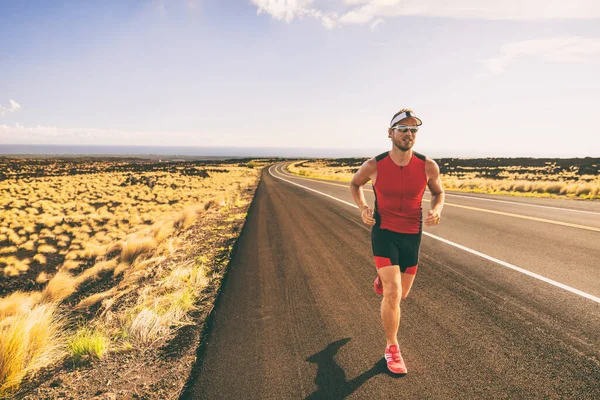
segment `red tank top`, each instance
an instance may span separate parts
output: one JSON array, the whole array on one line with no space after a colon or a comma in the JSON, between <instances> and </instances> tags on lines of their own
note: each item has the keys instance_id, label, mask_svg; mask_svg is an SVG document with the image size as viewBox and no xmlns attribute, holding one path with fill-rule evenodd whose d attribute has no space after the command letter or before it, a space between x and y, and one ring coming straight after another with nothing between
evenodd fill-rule
<instances>
[{"instance_id":1,"label":"red tank top","mask_svg":"<svg viewBox=\"0 0 600 400\"><path fill-rule=\"evenodd\" d=\"M402 233L420 233L422 229L422 198L427 185L427 178L425 170L426 157L413 151L413 156L406 166L400 167L393 162L388 152L376 156L377 164L377 173L376 180L373 186L375 195L375 217L381 228Z\"/></svg>"}]
</instances>

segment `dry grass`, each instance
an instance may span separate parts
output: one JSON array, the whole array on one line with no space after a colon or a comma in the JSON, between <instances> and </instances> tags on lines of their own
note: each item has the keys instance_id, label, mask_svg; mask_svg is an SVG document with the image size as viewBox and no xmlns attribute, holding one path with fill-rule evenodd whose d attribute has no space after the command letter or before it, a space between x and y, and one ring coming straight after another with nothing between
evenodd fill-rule
<instances>
[{"instance_id":1,"label":"dry grass","mask_svg":"<svg viewBox=\"0 0 600 400\"><path fill-rule=\"evenodd\" d=\"M55 305L49 304L42 304L29 311L17 313L0 321L0 396L7 394L18 386L23 378L29 373L34 373L40 368L56 361L64 355L63 321L56 311Z\"/></svg>"},{"instance_id":2,"label":"dry grass","mask_svg":"<svg viewBox=\"0 0 600 400\"><path fill-rule=\"evenodd\" d=\"M131 322L126 325L126 329L129 335L138 341L146 344L166 335L172 325L181 326L187 324L181 322L186 314L191 310L196 309L197 294L208 281L204 273L204 269L192 262L171 271L169 275L162 279L155 285L147 290L140 296L137 308L133 310L130 318ZM166 293L160 297L156 295L160 293Z\"/></svg>"},{"instance_id":3,"label":"dry grass","mask_svg":"<svg viewBox=\"0 0 600 400\"><path fill-rule=\"evenodd\" d=\"M469 192L496 194L511 194L538 197L566 197L588 199L600 199L600 176L588 175L578 175L573 171L564 172L560 174L553 174L549 172L554 165L537 167L506 167L496 176L500 179L491 179L478 177L481 173L485 173L486 168L468 167L461 167L459 172L450 172L441 176L444 188ZM332 167L328 165L336 160L304 160L289 164L288 171L297 175L313 178L350 182L358 166L342 166Z\"/></svg>"},{"instance_id":4,"label":"dry grass","mask_svg":"<svg viewBox=\"0 0 600 400\"><path fill-rule=\"evenodd\" d=\"M586 199L600 198L600 179L596 182L574 182L552 181L503 180L499 180L480 178L474 178L460 179L452 177L444 177L443 182L444 186L449 189L456 189L470 192L500 194L523 194L535 197L574 197Z\"/></svg>"},{"instance_id":5,"label":"dry grass","mask_svg":"<svg viewBox=\"0 0 600 400\"><path fill-rule=\"evenodd\" d=\"M159 226L160 233L153 233L158 242L170 235L181 223L184 228L191 226L202 210L201 205L209 209L212 204L221 206L229 201L229 197L242 190L258 175L255 168L216 165L211 167L209 177L192 176L162 172L148 172L138 175L139 179L150 179L156 182L152 188L141 184L127 184L128 174L110 172L84 175L44 177L22 184L20 180L10 180L0 181L0 192L9 194L0 198L0 255L14 256L20 250L35 251L43 255L54 254L59 256L57 264L74 257L73 250L85 250L77 254L77 259L92 263L105 255L102 247L163 219L170 220L184 212L184 216L174 222L174 226ZM10 262L0 261L0 273L14 275L27 270L22 263L16 264L17 259L9 258ZM35 265L44 264L38 258L34 258Z\"/></svg>"},{"instance_id":6,"label":"dry grass","mask_svg":"<svg viewBox=\"0 0 600 400\"><path fill-rule=\"evenodd\" d=\"M100 327L109 325L126 333L134 343L147 343L163 337L175 327L190 323L184 318L195 306L197 295L206 284L205 266L192 261L171 266L170 270L165 270L164 261L176 251L180 243L179 235L194 224L207 210L213 209L227 217L229 205L242 204L240 193L248 187L256 184L260 169L215 166L210 178L153 174L158 183L152 190L146 187L124 189L116 184L123 180L115 173L69 177L41 178L23 186L9 180L0 182L0 189L12 194L0 199L0 238L10 243L10 249L0 254L0 271L5 279L16 279L32 265L38 268L47 264L50 257L58 257L57 272L52 276L53 267L38 274L36 282L45 284L43 290L26 293L16 292L0 299L0 397L15 389L24 376L67 355L77 358L87 354L98 358L111 349L110 339ZM105 291L82 298L74 309L84 310L100 302L104 305L104 312L99 318L88 322L90 330L73 332L65 331L61 315L72 310L62 308L63 301L79 291L80 287L105 275L109 270L117 283ZM134 307L112 311L119 299L133 294L137 300ZM32 247L30 243L37 243L37 254L30 258L18 258L18 246Z\"/></svg>"}]
</instances>

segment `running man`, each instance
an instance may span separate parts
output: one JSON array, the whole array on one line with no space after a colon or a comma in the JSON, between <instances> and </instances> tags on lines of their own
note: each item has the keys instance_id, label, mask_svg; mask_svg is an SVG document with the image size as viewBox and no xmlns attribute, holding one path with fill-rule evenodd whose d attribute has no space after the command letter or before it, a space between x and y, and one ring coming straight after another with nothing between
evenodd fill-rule
<instances>
[{"instance_id":1,"label":"running man","mask_svg":"<svg viewBox=\"0 0 600 400\"><path fill-rule=\"evenodd\" d=\"M419 249L422 233L422 198L427 186L431 193L431 208L425 220L427 227L439 224L445 196L440 177L438 164L433 160L412 150L421 121L411 109L402 109L392 117L388 130L388 136L392 142L392 149L364 162L351 181L350 189L354 199L359 208L363 222L372 227L371 236L372 249L378 274L374 284L375 291L383 296L381 307L381 316L386 339L385 357L389 371L398 374L406 374L407 370L399 349L397 336L400 319L400 301L406 298L412 286L418 266ZM375 196L375 209L368 208L362 187L371 179Z\"/></svg>"}]
</instances>

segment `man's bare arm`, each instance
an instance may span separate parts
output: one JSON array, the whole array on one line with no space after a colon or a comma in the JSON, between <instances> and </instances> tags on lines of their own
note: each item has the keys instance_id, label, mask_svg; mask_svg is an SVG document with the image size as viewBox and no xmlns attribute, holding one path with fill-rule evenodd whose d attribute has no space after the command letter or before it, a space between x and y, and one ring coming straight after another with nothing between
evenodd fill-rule
<instances>
[{"instance_id":1,"label":"man's bare arm","mask_svg":"<svg viewBox=\"0 0 600 400\"><path fill-rule=\"evenodd\" d=\"M366 224L371 225L375 224L375 220L373 217L373 210L369 208L364 196L364 192L362 188L368 181L376 179L377 163L375 158L371 158L363 163L352 179L350 184L350 188L353 198L359 209L361 214L361 217Z\"/></svg>"},{"instance_id":2,"label":"man's bare arm","mask_svg":"<svg viewBox=\"0 0 600 400\"><path fill-rule=\"evenodd\" d=\"M426 172L428 180L427 185L431 193L431 208L425 221L426 225L430 226L439 224L445 199L445 193L441 182L439 166L437 164L434 160L427 158L426 161Z\"/></svg>"}]
</instances>

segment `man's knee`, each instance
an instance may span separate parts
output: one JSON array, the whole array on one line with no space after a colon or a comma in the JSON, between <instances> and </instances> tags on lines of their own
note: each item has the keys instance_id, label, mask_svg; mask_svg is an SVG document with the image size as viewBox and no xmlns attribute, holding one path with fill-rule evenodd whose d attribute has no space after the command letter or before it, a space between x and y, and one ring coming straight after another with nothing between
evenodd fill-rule
<instances>
[{"instance_id":1,"label":"man's knee","mask_svg":"<svg viewBox=\"0 0 600 400\"><path fill-rule=\"evenodd\" d=\"M384 283L384 299L385 299L391 302L398 303L403 296L400 294L402 293L401 286L400 282L391 282L387 284Z\"/></svg>"}]
</instances>

